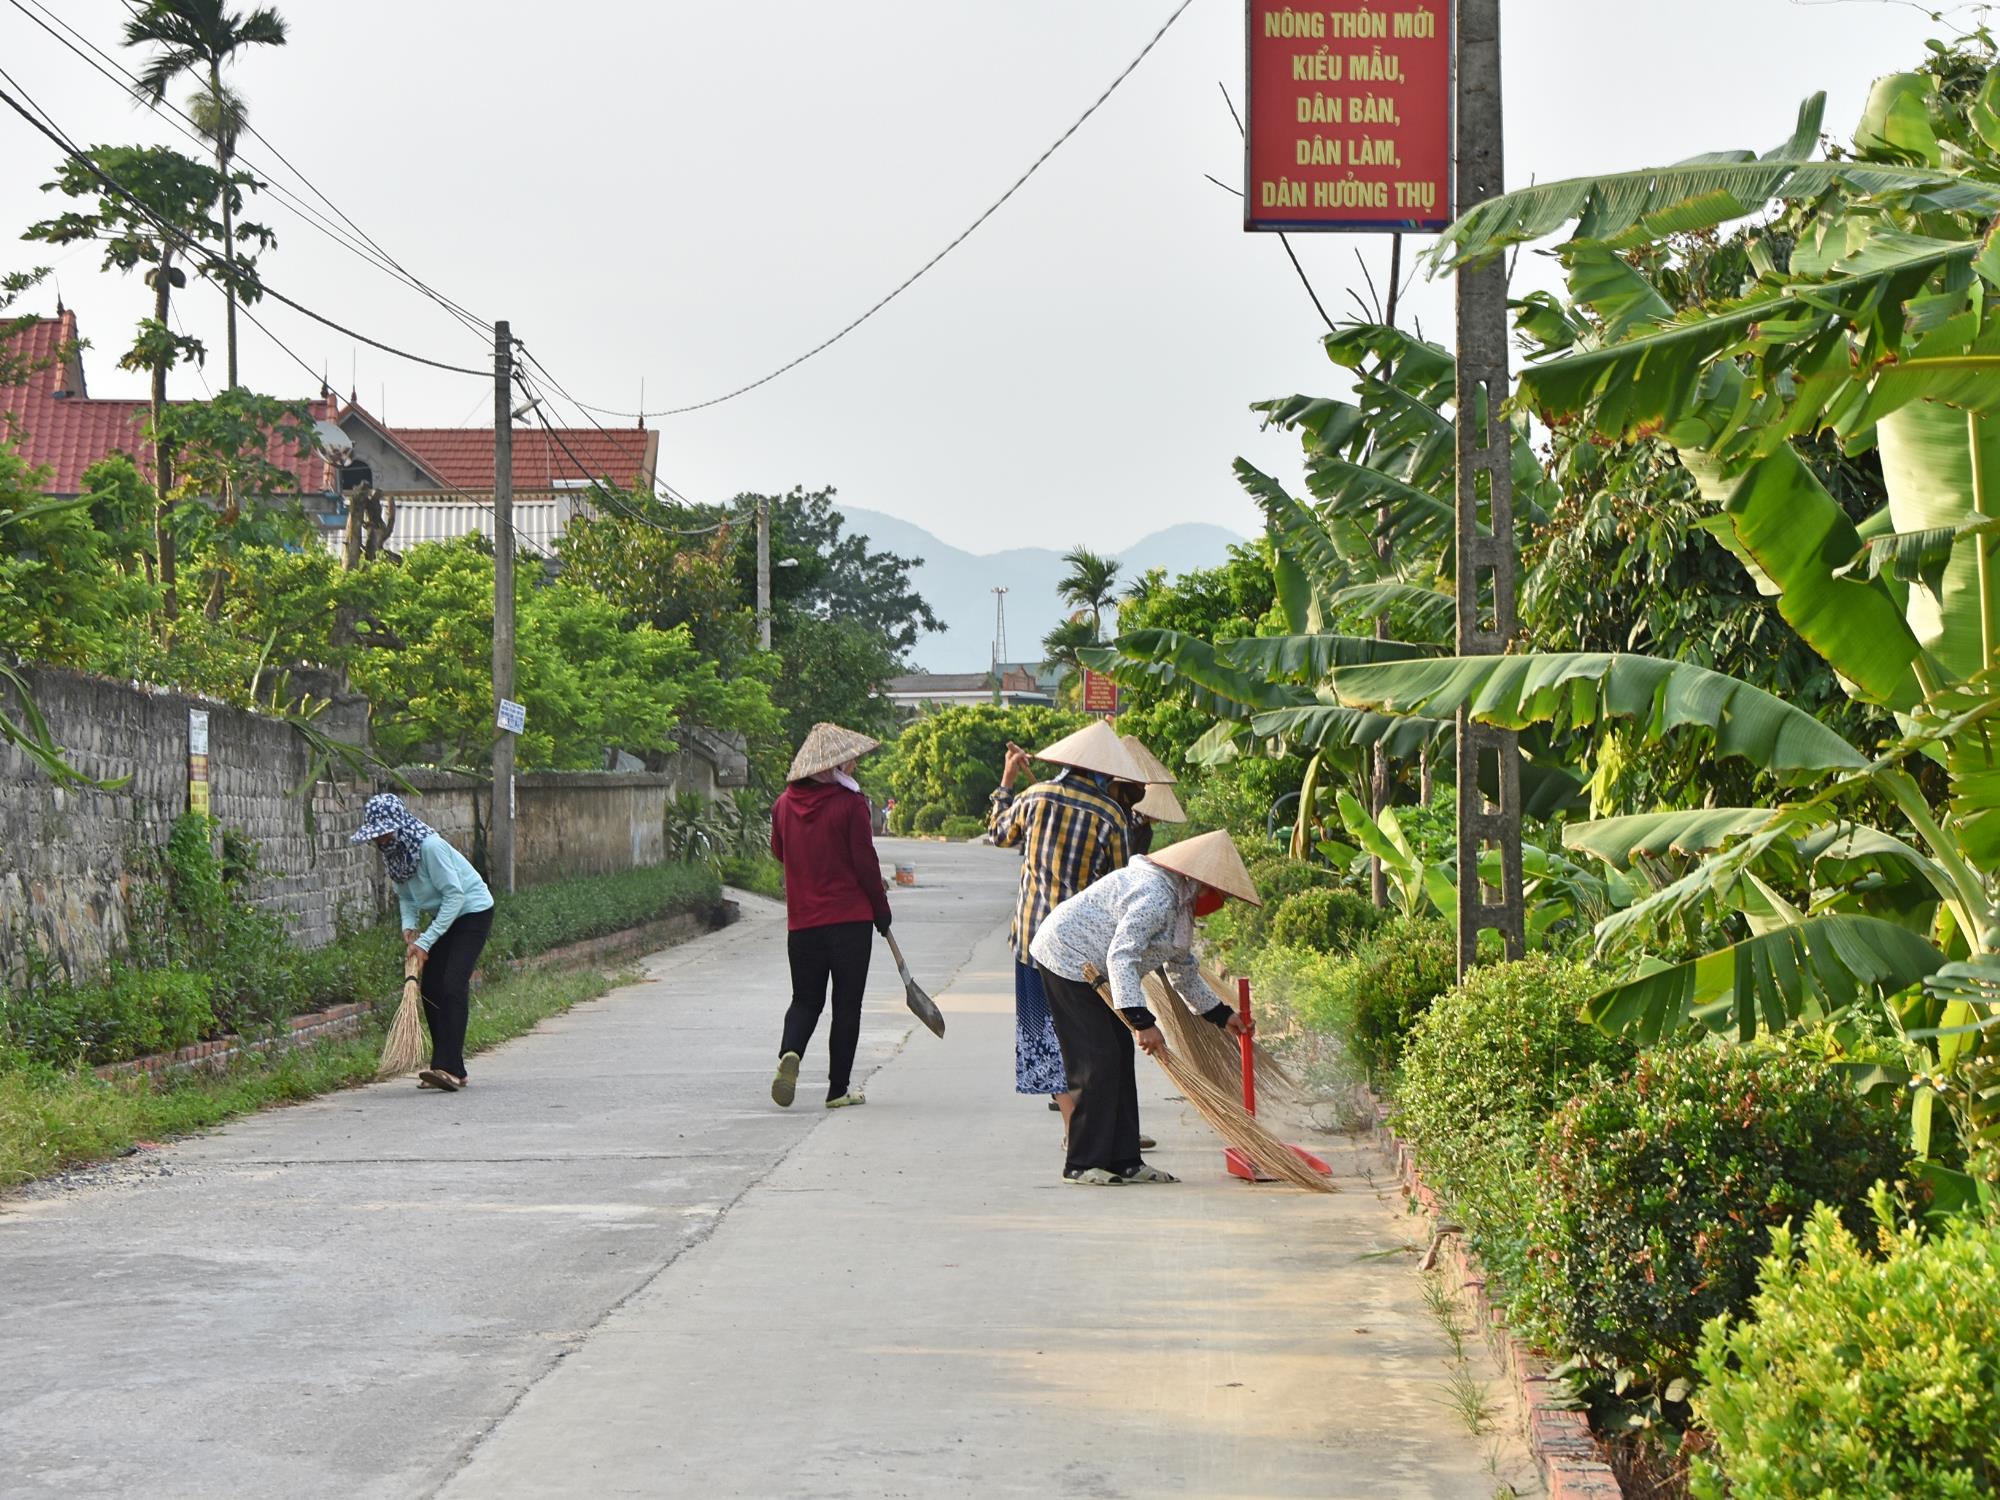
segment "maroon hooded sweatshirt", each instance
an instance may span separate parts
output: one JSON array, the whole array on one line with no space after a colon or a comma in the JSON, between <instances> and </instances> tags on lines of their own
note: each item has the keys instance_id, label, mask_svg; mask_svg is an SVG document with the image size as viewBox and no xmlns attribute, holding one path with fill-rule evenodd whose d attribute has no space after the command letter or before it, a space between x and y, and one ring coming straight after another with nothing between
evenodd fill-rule
<instances>
[{"instance_id":1,"label":"maroon hooded sweatshirt","mask_svg":"<svg viewBox=\"0 0 2000 1500\"><path fill-rule=\"evenodd\" d=\"M798 930L840 923L887 921L890 913L872 837L869 806L866 797L837 783L804 780L790 783L773 807L771 849L784 867L789 930Z\"/></svg>"}]
</instances>

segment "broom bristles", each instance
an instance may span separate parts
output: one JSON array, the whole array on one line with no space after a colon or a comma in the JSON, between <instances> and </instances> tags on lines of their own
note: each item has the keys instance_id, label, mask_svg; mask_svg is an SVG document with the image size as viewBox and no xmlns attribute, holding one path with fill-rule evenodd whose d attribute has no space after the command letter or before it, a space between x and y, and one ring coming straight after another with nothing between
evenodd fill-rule
<instances>
[{"instance_id":1,"label":"broom bristles","mask_svg":"<svg viewBox=\"0 0 2000 1500\"><path fill-rule=\"evenodd\" d=\"M1155 975L1145 978L1151 1007L1169 1034L1167 1049L1154 1058L1187 1100L1229 1145L1238 1149L1263 1174L1309 1191L1330 1193L1339 1191L1329 1178L1299 1158L1290 1147L1262 1126L1241 1104L1241 1066L1236 1047L1225 1032L1191 1015L1172 995L1170 987ZM1236 1086L1218 1081L1215 1072L1226 1074L1233 1064ZM1097 988L1106 1005L1114 1005L1106 987Z\"/></svg>"},{"instance_id":2,"label":"broom bristles","mask_svg":"<svg viewBox=\"0 0 2000 1500\"><path fill-rule=\"evenodd\" d=\"M388 1030L378 1070L378 1077L385 1079L410 1073L420 1066L424 1057L424 1040L418 984L414 973L406 976L402 995Z\"/></svg>"},{"instance_id":3,"label":"broom bristles","mask_svg":"<svg viewBox=\"0 0 2000 1500\"><path fill-rule=\"evenodd\" d=\"M1174 997L1176 993L1162 974L1148 974L1143 981L1150 1007L1158 1018L1171 1046L1195 1060L1222 1091L1240 1098L1242 1087L1241 1045L1223 1030L1194 1015ZM1274 1097L1280 1102L1300 1106L1308 1102L1293 1076L1259 1043L1252 1042L1257 1062L1257 1081L1260 1097ZM1226 993L1219 978L1211 974L1208 981L1217 994Z\"/></svg>"}]
</instances>

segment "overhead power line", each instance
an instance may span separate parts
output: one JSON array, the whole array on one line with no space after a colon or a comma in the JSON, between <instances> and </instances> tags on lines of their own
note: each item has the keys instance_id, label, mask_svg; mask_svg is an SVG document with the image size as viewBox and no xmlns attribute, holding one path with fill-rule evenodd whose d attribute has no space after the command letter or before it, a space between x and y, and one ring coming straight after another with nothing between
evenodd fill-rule
<instances>
[{"instance_id":1,"label":"overhead power line","mask_svg":"<svg viewBox=\"0 0 2000 1500\"><path fill-rule=\"evenodd\" d=\"M270 191L278 205L358 259L432 300L472 331L486 337L490 325L407 270L342 211L316 184L246 120L242 128L268 148L306 188L354 231L350 236L259 164L239 152L232 160L254 174L261 174L260 185ZM28 10L22 0L8 2L94 70L125 92L134 93L140 81L139 76L40 0L30 0L41 17ZM159 107L173 117L169 122L185 138L207 150L211 145L190 114L164 98Z\"/></svg>"},{"instance_id":2,"label":"overhead power line","mask_svg":"<svg viewBox=\"0 0 2000 1500\"><path fill-rule=\"evenodd\" d=\"M160 220L148 209L143 200L115 180L78 148L15 80L6 80L21 94L22 100L0 90L0 100L128 204L178 248L198 252L207 264L197 264L195 269L207 279L215 281L208 265L228 262L228 256ZM259 278L257 292L340 334L405 360L449 372L485 379L491 376L490 370L465 367L419 355L361 333L280 292ZM21 101L26 99L43 118Z\"/></svg>"},{"instance_id":3,"label":"overhead power line","mask_svg":"<svg viewBox=\"0 0 2000 1500\"><path fill-rule=\"evenodd\" d=\"M1029 165L1027 169L968 226L900 284L833 335L760 378L708 400L652 412L629 412L588 405L584 409L608 417L639 420L683 415L730 401L773 381L835 345L893 302L964 242L1017 193L1048 159L1088 121L1150 54L1193 1L1183 0L1131 61L1067 129Z\"/></svg>"}]
</instances>

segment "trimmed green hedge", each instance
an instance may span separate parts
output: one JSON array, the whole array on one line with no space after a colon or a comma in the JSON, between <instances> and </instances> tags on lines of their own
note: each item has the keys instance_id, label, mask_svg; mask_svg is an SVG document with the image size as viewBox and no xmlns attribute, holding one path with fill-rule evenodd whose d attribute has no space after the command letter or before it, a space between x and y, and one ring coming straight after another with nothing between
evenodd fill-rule
<instances>
[{"instance_id":1,"label":"trimmed green hedge","mask_svg":"<svg viewBox=\"0 0 2000 1500\"><path fill-rule=\"evenodd\" d=\"M1786 1226L1775 1229L1749 1319L1717 1319L1704 1330L1697 1363L1702 1385L1694 1406L1715 1447L1696 1461L1691 1487L1698 1500L1799 1500L1823 1496L1894 1496L1906 1500L1966 1500L2000 1493L2000 1226L1957 1220L1933 1240L1913 1226L1895 1228L1888 1193L1878 1188L1870 1206L1879 1223L1872 1243L1857 1237L1831 1207L1815 1209L1801 1236Z\"/></svg>"},{"instance_id":2,"label":"trimmed green hedge","mask_svg":"<svg viewBox=\"0 0 2000 1500\"><path fill-rule=\"evenodd\" d=\"M247 905L205 860L206 836L195 829L169 848L174 862L159 893L144 899L134 933L145 946L101 984L40 984L0 994L0 1067L10 1060L67 1066L119 1062L233 1032L256 1035L284 1025L292 1016L363 998L392 997L401 972L402 939L394 922L345 933L329 946L307 952L291 941L275 917ZM517 959L685 912L713 910L721 900L720 878L705 865L671 864L526 888L499 900L485 962Z\"/></svg>"},{"instance_id":3,"label":"trimmed green hedge","mask_svg":"<svg viewBox=\"0 0 2000 1500\"><path fill-rule=\"evenodd\" d=\"M1868 1198L1874 1183L1899 1179L1906 1165L1900 1117L1891 1104L1863 1099L1840 1070L1819 1060L1762 1046L1704 1043L1646 1052L1620 1082L1579 1094L1548 1120L1527 1227L1530 1255L1519 1310L1545 1341L1605 1371L1631 1371L1663 1387L1691 1372L1704 1321L1748 1308L1771 1231L1828 1204L1858 1234L1869 1227Z\"/></svg>"}]
</instances>

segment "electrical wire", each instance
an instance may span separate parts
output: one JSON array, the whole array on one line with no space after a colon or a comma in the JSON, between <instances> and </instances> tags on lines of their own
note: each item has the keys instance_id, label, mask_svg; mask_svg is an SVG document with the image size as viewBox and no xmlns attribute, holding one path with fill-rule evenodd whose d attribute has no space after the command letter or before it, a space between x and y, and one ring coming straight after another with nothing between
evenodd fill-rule
<instances>
[{"instance_id":1,"label":"electrical wire","mask_svg":"<svg viewBox=\"0 0 2000 1500\"><path fill-rule=\"evenodd\" d=\"M194 269L205 278L221 286L213 271L213 265L229 263L229 257L156 218L140 198L109 175L74 144L16 80L7 75L7 82L21 95L20 99L0 90L0 100L107 187L178 248L200 253ZM490 371L451 364L407 351L354 330L273 288L259 279L256 285L259 293L342 335L408 361L449 372L490 379ZM25 99L44 117L39 119L21 100Z\"/></svg>"},{"instance_id":2,"label":"electrical wire","mask_svg":"<svg viewBox=\"0 0 2000 1500\"><path fill-rule=\"evenodd\" d=\"M592 481L597 488L596 499L618 515L666 535L681 537L694 537L714 534L735 523L735 518L725 515L713 525L689 529L668 527L648 516L625 499L622 488L596 472L577 455L550 420L546 410L547 396L537 393L524 371L516 371L523 388L534 400L534 414L550 437L569 459L579 473ZM691 509L702 509L676 492L668 490Z\"/></svg>"},{"instance_id":3,"label":"electrical wire","mask_svg":"<svg viewBox=\"0 0 2000 1500\"><path fill-rule=\"evenodd\" d=\"M262 143L288 170L360 237L358 242L338 228L282 183L271 179L262 183L280 197L280 205L358 258L429 298L474 332L485 334L492 326L408 271L337 206L302 170L298 168L245 118L240 128ZM22 0L9 0L10 4L101 75L120 87L121 92L141 93L139 76L40 0L30 0L47 20L28 11ZM164 97L152 103L185 123L174 126L184 137L207 150L214 146L189 114ZM275 175L238 152L231 159L250 171L271 178ZM49 21L68 33L68 38L54 30Z\"/></svg>"},{"instance_id":4,"label":"electrical wire","mask_svg":"<svg viewBox=\"0 0 2000 1500\"><path fill-rule=\"evenodd\" d=\"M296 363L311 379L321 379L304 359L247 308L239 307L240 311L246 320ZM498 529L498 511L494 502L482 499L445 480L440 479L443 491L476 508L484 510L493 517L496 534ZM510 522L510 529L518 547L523 546L549 562L560 562L557 556Z\"/></svg>"},{"instance_id":5,"label":"electrical wire","mask_svg":"<svg viewBox=\"0 0 2000 1500\"><path fill-rule=\"evenodd\" d=\"M597 418L564 387L553 373L523 342L517 339L515 343L522 358L533 365L563 399L580 413L588 424L607 437L615 436ZM683 505L693 509L703 508L656 474L652 476L655 486ZM525 389L529 389L526 371L517 367L518 377ZM545 395L535 396L538 401L547 399Z\"/></svg>"},{"instance_id":6,"label":"electrical wire","mask_svg":"<svg viewBox=\"0 0 2000 1500\"><path fill-rule=\"evenodd\" d=\"M893 302L964 242L1017 193L1048 159L1084 125L1151 53L1193 1L1182 0L1148 42L1077 119L971 224L890 292L827 339L760 378L721 395L692 404L650 412L626 412L591 405L585 409L608 417L641 420L685 415L730 401L773 381L835 345Z\"/></svg>"}]
</instances>

